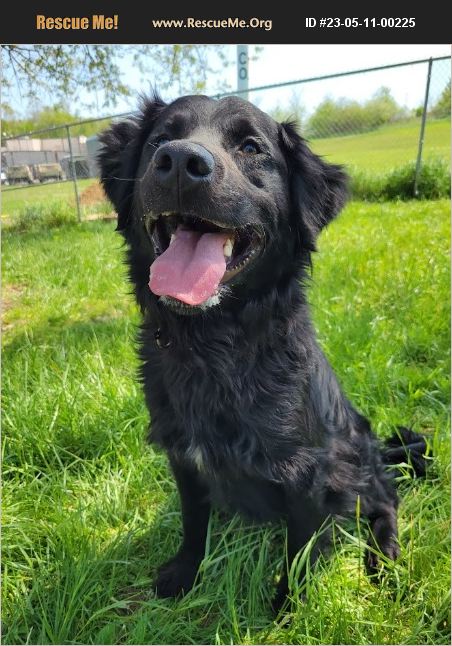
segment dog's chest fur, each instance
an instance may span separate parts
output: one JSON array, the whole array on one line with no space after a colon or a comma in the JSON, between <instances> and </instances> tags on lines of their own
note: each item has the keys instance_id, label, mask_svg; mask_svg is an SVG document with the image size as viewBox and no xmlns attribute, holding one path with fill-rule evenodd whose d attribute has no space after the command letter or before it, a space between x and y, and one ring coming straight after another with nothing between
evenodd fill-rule
<instances>
[{"instance_id":1,"label":"dog's chest fur","mask_svg":"<svg viewBox=\"0 0 452 646\"><path fill-rule=\"evenodd\" d=\"M258 482L259 497L262 497L263 483L268 483L264 493L272 507L278 505L276 490L279 485L293 479L308 478L316 458L309 432L309 413L303 404L304 392L300 385L306 382L305 374L309 361L308 352L301 342L295 352L293 341L286 335L277 334L265 345L248 344L236 332L234 336L223 329L204 334L200 331L185 339L178 339L167 349L159 349L151 339L151 333L145 329L142 336L143 377L152 419L151 439L162 446L179 460L189 461L200 473L204 473L212 485L213 495L227 502L247 490L247 501L253 500L252 483ZM300 428L306 428L304 436Z\"/></svg>"}]
</instances>

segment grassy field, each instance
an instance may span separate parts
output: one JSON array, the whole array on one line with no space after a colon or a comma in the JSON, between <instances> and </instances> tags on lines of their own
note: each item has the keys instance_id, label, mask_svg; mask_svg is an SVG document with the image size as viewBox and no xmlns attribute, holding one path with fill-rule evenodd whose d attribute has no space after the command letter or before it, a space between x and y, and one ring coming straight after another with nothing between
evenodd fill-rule
<instances>
[{"instance_id":1,"label":"grassy field","mask_svg":"<svg viewBox=\"0 0 452 646\"><path fill-rule=\"evenodd\" d=\"M420 120L416 119L406 123L386 125L377 130L363 134L312 140L311 144L314 151L323 156L330 161L344 164L352 170L355 166L361 171L387 171L391 168L416 159L420 126ZM57 184L47 184L15 190L6 187L2 187L2 201L1 212L3 217L15 217L26 205L55 200L64 200L75 207L74 188L71 181ZM432 157L450 160L450 120L428 120L426 128L424 146L424 158L428 159ZM78 180L78 189L80 195L95 183L94 179ZM96 210L91 200L81 208L85 216Z\"/></svg>"},{"instance_id":2,"label":"grassy field","mask_svg":"<svg viewBox=\"0 0 452 646\"><path fill-rule=\"evenodd\" d=\"M49 200L60 199L69 203L75 207L75 199L74 186L72 181L57 183L50 183L40 184L24 188L2 187L1 196L1 211L3 216L13 216L19 212L27 204L32 204L38 202L45 202ZM92 179L81 179L77 181L79 193L80 194L97 180Z\"/></svg>"},{"instance_id":3,"label":"grassy field","mask_svg":"<svg viewBox=\"0 0 452 646\"><path fill-rule=\"evenodd\" d=\"M4 347L3 352L3 644L45 644L447 644L450 638L449 499L449 201L372 205L353 202L321 238L310 296L319 337L349 396L371 420L380 437L388 434L395 424L406 423L428 435L435 454L427 481L402 481L400 518L401 558L376 586L363 575L361 534L353 522L335 527L336 545L330 557L319 564L309 586L307 602L294 604L291 615L274 622L268 609L275 575L281 565L284 533L280 527L250 528L235 518L221 522L213 515L200 583L181 601L157 600L150 590L156 567L177 549L181 533L178 497L164 455L143 444L148 418L137 379L133 340L139 318L126 284L122 245L112 223L95 222L26 234L3 232Z\"/></svg>"},{"instance_id":4,"label":"grassy field","mask_svg":"<svg viewBox=\"0 0 452 646\"><path fill-rule=\"evenodd\" d=\"M329 161L345 164L349 166L356 166L363 170L385 171L393 167L417 158L420 127L420 120L416 119L405 123L396 123L383 126L376 130L362 134L311 140L311 145L314 151L323 156ZM450 141L451 133L450 120L428 120L426 126L423 152L426 159L430 157L439 157L450 160Z\"/></svg>"}]
</instances>

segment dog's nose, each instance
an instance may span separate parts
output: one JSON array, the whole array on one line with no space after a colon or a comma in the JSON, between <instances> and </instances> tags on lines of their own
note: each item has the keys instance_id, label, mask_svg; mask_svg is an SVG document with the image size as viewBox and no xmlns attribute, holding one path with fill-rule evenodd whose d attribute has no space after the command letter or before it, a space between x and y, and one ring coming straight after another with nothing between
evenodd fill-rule
<instances>
[{"instance_id":1,"label":"dog's nose","mask_svg":"<svg viewBox=\"0 0 452 646\"><path fill-rule=\"evenodd\" d=\"M208 150L199 144L183 141L173 141L159 147L154 156L153 161L155 168L155 175L160 184L167 187L178 186L180 190L185 190L193 188L201 183L210 182L212 178L215 164L214 158Z\"/></svg>"}]
</instances>

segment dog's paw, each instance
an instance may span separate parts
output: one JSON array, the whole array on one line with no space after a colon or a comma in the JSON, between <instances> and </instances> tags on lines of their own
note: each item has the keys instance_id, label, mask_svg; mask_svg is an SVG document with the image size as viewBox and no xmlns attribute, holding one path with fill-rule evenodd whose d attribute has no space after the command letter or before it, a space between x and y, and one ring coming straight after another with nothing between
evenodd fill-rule
<instances>
[{"instance_id":1,"label":"dog's paw","mask_svg":"<svg viewBox=\"0 0 452 646\"><path fill-rule=\"evenodd\" d=\"M381 574L384 564L378 553L377 553L370 549L366 549L365 556L365 564L368 575L373 576ZM384 545L379 545L378 549L386 558L394 561L399 557L400 551L399 546L395 540L390 540Z\"/></svg>"},{"instance_id":2,"label":"dog's paw","mask_svg":"<svg viewBox=\"0 0 452 646\"><path fill-rule=\"evenodd\" d=\"M281 615L290 610L291 605L291 601L289 596L289 592L288 581L287 575L283 575L280 580L277 587L275 595L271 602L271 607L272 613L275 618Z\"/></svg>"},{"instance_id":3,"label":"dog's paw","mask_svg":"<svg viewBox=\"0 0 452 646\"><path fill-rule=\"evenodd\" d=\"M288 592L287 588L284 590L278 588L275 595L271 601L271 609L272 613L275 618L282 613L283 609L287 609L289 607L289 603Z\"/></svg>"},{"instance_id":4,"label":"dog's paw","mask_svg":"<svg viewBox=\"0 0 452 646\"><path fill-rule=\"evenodd\" d=\"M192 588L198 571L199 563L189 556L182 554L178 554L172 559L160 567L154 585L157 596L162 598L175 597L185 594Z\"/></svg>"}]
</instances>

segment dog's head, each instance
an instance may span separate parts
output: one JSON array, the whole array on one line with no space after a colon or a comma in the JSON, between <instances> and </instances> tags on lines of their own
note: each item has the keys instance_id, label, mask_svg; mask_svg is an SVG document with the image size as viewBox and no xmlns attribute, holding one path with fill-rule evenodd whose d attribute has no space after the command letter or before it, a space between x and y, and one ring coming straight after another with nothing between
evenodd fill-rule
<instances>
[{"instance_id":1,"label":"dog's head","mask_svg":"<svg viewBox=\"0 0 452 646\"><path fill-rule=\"evenodd\" d=\"M118 229L124 232L135 256L132 274L136 283L143 283L166 306L181 314L201 312L220 302L232 304L272 289L281 279L296 275L315 247L315 240L321 230L340 210L346 200L346 178L340 167L328 164L310 151L291 123L279 124L252 104L237 97L214 100L204 96L185 96L168 105L156 97L143 103L139 117L113 124L101 137L102 148L99 157L104 189L118 212Z\"/></svg>"}]
</instances>

